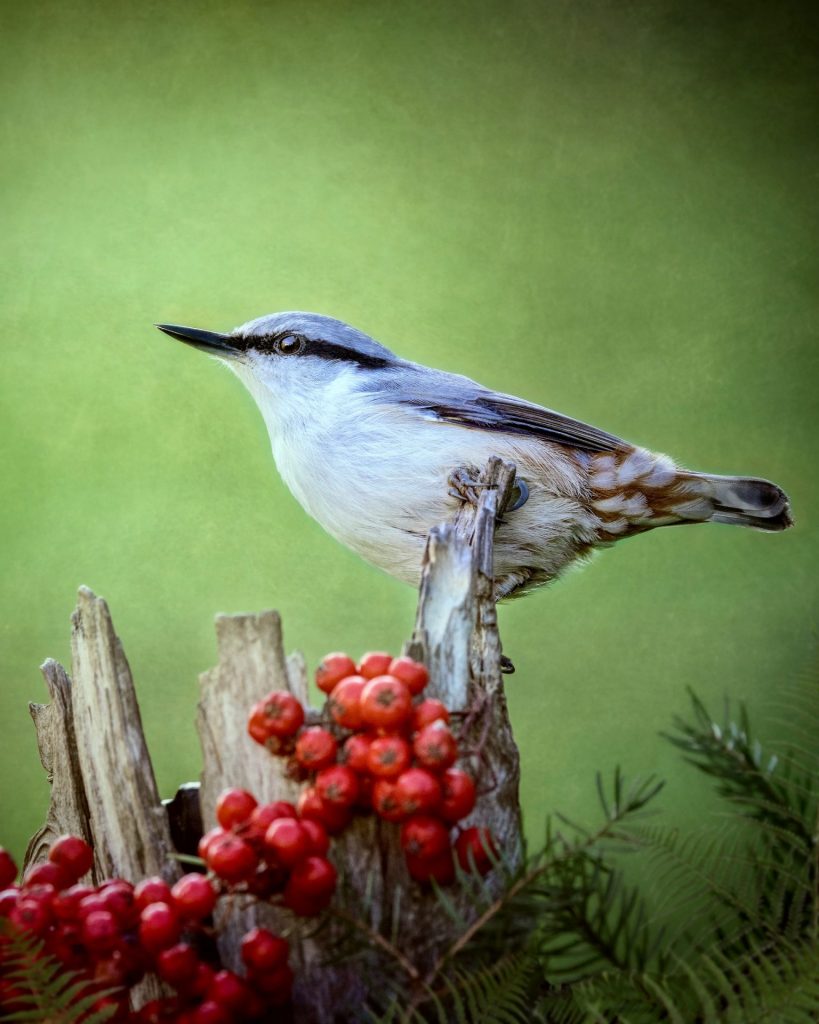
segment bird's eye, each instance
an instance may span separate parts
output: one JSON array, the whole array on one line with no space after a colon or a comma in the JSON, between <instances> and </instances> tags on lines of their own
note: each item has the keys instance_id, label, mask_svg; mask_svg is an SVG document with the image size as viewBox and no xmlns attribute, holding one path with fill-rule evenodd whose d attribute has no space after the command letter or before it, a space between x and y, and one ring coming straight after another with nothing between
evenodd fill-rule
<instances>
[{"instance_id":1,"label":"bird's eye","mask_svg":"<svg viewBox=\"0 0 819 1024\"><path fill-rule=\"evenodd\" d=\"M279 354L286 355L297 354L301 352L305 345L305 340L300 336L292 334L287 334L276 340L275 346L276 350Z\"/></svg>"}]
</instances>

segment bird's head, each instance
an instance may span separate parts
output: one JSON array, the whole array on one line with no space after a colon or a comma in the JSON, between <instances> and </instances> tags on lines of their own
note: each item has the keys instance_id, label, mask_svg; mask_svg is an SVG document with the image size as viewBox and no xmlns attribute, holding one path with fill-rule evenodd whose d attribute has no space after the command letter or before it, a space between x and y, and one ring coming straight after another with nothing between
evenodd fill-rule
<instances>
[{"instance_id":1,"label":"bird's head","mask_svg":"<svg viewBox=\"0 0 819 1024\"><path fill-rule=\"evenodd\" d=\"M347 324L334 318L308 312L280 312L253 319L226 334L167 324L155 325L162 331L223 361L236 373L251 392L264 413L297 403L321 398L324 391L334 385L349 382L400 362L390 351L368 336Z\"/></svg>"}]
</instances>

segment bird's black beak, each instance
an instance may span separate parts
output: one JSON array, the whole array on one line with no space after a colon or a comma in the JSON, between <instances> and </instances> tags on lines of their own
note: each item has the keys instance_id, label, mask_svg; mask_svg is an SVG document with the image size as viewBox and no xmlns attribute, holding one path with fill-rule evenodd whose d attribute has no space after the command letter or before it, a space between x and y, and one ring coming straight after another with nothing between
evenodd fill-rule
<instances>
[{"instance_id":1,"label":"bird's black beak","mask_svg":"<svg viewBox=\"0 0 819 1024\"><path fill-rule=\"evenodd\" d=\"M206 331L194 328L167 324L154 324L157 328L172 337L182 341L196 348L224 358L239 355L241 351L232 344L233 340L230 336Z\"/></svg>"}]
</instances>

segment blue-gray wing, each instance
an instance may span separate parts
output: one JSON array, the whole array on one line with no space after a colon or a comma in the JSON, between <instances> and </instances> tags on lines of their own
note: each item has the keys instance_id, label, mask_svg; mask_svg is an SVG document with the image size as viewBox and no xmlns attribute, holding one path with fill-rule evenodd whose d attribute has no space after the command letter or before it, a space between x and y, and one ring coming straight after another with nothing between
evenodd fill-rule
<instances>
[{"instance_id":1,"label":"blue-gray wing","mask_svg":"<svg viewBox=\"0 0 819 1024\"><path fill-rule=\"evenodd\" d=\"M486 389L467 378L438 372L424 370L420 373L406 375L401 382L411 386L398 388L401 403L413 406L426 416L471 428L537 437L545 441L591 452L629 451L633 446L620 438L580 421L515 397Z\"/></svg>"}]
</instances>

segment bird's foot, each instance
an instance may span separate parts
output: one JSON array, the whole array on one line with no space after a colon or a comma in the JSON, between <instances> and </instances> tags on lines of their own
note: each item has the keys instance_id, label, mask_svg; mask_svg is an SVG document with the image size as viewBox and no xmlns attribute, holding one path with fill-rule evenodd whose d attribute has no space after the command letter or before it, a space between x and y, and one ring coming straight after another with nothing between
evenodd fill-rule
<instances>
[{"instance_id":1,"label":"bird's foot","mask_svg":"<svg viewBox=\"0 0 819 1024\"><path fill-rule=\"evenodd\" d=\"M449 495L477 507L480 495L480 489L487 486L479 480L480 472L476 466L467 465L457 468L451 472L448 479L449 489ZM515 511L522 507L527 501L530 493L528 486L523 478L516 476L514 482L509 503L506 509L506 513Z\"/></svg>"},{"instance_id":2,"label":"bird's foot","mask_svg":"<svg viewBox=\"0 0 819 1024\"><path fill-rule=\"evenodd\" d=\"M480 489L486 485L479 481L480 471L476 466L461 466L451 472L448 478L449 489L448 494L463 502L469 503L477 507L480 495Z\"/></svg>"},{"instance_id":3,"label":"bird's foot","mask_svg":"<svg viewBox=\"0 0 819 1024\"><path fill-rule=\"evenodd\" d=\"M502 674L514 674L516 670L514 664L508 656L501 654L500 657L500 670Z\"/></svg>"},{"instance_id":4,"label":"bird's foot","mask_svg":"<svg viewBox=\"0 0 819 1024\"><path fill-rule=\"evenodd\" d=\"M527 501L529 497L529 488L524 479L516 475L509 503L506 510L509 513L515 511L522 507Z\"/></svg>"}]
</instances>

